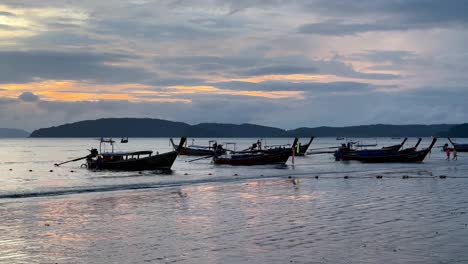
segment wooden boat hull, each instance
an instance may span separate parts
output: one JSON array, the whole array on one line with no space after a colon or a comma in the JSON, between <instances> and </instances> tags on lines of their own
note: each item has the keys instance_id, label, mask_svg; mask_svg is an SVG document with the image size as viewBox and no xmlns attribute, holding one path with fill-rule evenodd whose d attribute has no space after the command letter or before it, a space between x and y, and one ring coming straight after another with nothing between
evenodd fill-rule
<instances>
[{"instance_id":1,"label":"wooden boat hull","mask_svg":"<svg viewBox=\"0 0 468 264\"><path fill-rule=\"evenodd\" d=\"M222 165L243 166L261 165L276 164L285 164L291 155L292 153L291 148L280 151L268 153L266 152L261 152L256 154L236 155L229 157L214 157L213 161L216 164Z\"/></svg>"},{"instance_id":2,"label":"wooden boat hull","mask_svg":"<svg viewBox=\"0 0 468 264\"><path fill-rule=\"evenodd\" d=\"M401 151L392 153L388 153L383 155L379 155L371 156L373 155L366 156L360 155L356 155L356 153L352 153L346 154L341 157L341 160L347 161L354 160L362 162L371 163L396 163L400 162L401 163L422 162L430 151L426 149L427 150L415 151Z\"/></svg>"},{"instance_id":3,"label":"wooden boat hull","mask_svg":"<svg viewBox=\"0 0 468 264\"><path fill-rule=\"evenodd\" d=\"M407 138L405 138L401 144L400 144L384 147L380 149L364 149L360 150L348 149L340 149L336 151L335 152L334 154L336 161L343 160L345 156L362 156L367 157L380 156L384 156L390 154L388 153L398 152L407 140ZM416 147L419 145L422 139L420 138L415 146Z\"/></svg>"},{"instance_id":4,"label":"wooden boat hull","mask_svg":"<svg viewBox=\"0 0 468 264\"><path fill-rule=\"evenodd\" d=\"M334 152L335 159L338 161L341 160L345 160L345 157L363 156L366 157L379 156L383 156L386 154L398 151L399 147L398 148L394 147L396 148L377 149L357 150L338 150Z\"/></svg>"},{"instance_id":5,"label":"wooden boat hull","mask_svg":"<svg viewBox=\"0 0 468 264\"><path fill-rule=\"evenodd\" d=\"M468 152L468 145L455 145L454 148L457 152Z\"/></svg>"},{"instance_id":6,"label":"wooden boat hull","mask_svg":"<svg viewBox=\"0 0 468 264\"><path fill-rule=\"evenodd\" d=\"M452 138L448 138L448 139L453 146L453 150L454 149L458 152L468 152L468 144L459 144L455 143L450 139Z\"/></svg>"},{"instance_id":7,"label":"wooden boat hull","mask_svg":"<svg viewBox=\"0 0 468 264\"><path fill-rule=\"evenodd\" d=\"M137 159L133 159L114 161L104 161L100 162L95 159L91 159L87 160L87 165L88 169L110 170L121 171L131 171L154 170L170 170L178 155L178 151L173 151L171 152L165 153Z\"/></svg>"},{"instance_id":8,"label":"wooden boat hull","mask_svg":"<svg viewBox=\"0 0 468 264\"><path fill-rule=\"evenodd\" d=\"M359 151L346 153L342 153L340 159L347 161L354 160L362 162L373 163L407 163L422 162L426 157L431 150L435 143L437 139L435 137L431 144L428 148L421 150L417 151L415 147L410 148L398 151L390 152L382 150L378 151ZM418 145L420 141L418 141Z\"/></svg>"}]
</instances>

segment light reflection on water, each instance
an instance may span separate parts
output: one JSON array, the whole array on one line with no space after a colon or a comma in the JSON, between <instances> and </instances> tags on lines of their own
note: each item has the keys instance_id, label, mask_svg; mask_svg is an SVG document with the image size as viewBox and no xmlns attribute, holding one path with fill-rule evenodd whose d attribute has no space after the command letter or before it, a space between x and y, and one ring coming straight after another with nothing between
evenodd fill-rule
<instances>
[{"instance_id":1,"label":"light reflection on water","mask_svg":"<svg viewBox=\"0 0 468 264\"><path fill-rule=\"evenodd\" d=\"M246 168L216 167L207 161L187 163L190 158L179 157L172 174L164 175L130 173L92 172L79 169L79 163L56 168L50 165L55 162L76 156L91 141L87 139L27 139L23 140L5 140L0 143L0 196L0 263L240 263L468 263L468 228L467 157L460 153L459 162L445 161L443 154L435 150L424 164L367 164L334 162L330 155L320 155L296 159L296 165L281 169L270 166ZM163 147L167 139L134 139L135 149L147 149L149 144ZM316 148L336 144L333 139L319 139ZM25 193L38 195L18 199ZM448 179L438 179L438 175L448 175ZM238 140L246 145L253 140ZM270 141L281 143L286 139L276 139ZM375 179L376 175L383 175L383 179ZM402 175L409 175L410 179L402 179Z\"/></svg>"}]
</instances>

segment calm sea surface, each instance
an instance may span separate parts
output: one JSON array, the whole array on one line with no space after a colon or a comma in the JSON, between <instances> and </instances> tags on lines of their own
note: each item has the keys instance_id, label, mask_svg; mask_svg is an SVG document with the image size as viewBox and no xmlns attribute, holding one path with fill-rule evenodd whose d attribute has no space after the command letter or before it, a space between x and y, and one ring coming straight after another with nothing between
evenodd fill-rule
<instances>
[{"instance_id":1,"label":"calm sea surface","mask_svg":"<svg viewBox=\"0 0 468 264\"><path fill-rule=\"evenodd\" d=\"M447 161L439 148L435 148L422 164L363 164L355 162L335 162L331 153L296 158L294 166L289 159L287 167L265 166L243 167L215 166L208 159L189 163L193 157L178 156L171 173L161 174L150 172L95 172L80 168L82 161L54 168L53 163L87 155L87 149L98 146L98 141L91 139L0 139L0 263L468 263L468 153L459 153L459 161ZM130 139L130 143L119 145L120 150L152 150L162 152L171 150L168 139ZM335 138L318 138L312 144L312 149L339 145ZM397 144L402 140L388 139L363 139L364 143L372 144L377 142L380 146ZM237 149L246 147L258 139L218 139L219 142L238 142ZM292 143L292 139L267 139L268 144ZM207 139L196 139L197 144L207 144ZM431 142L427 137L421 144L423 148ZM407 140L407 147L416 142L415 138ZM443 145L448 140L442 139L435 146Z\"/></svg>"}]
</instances>

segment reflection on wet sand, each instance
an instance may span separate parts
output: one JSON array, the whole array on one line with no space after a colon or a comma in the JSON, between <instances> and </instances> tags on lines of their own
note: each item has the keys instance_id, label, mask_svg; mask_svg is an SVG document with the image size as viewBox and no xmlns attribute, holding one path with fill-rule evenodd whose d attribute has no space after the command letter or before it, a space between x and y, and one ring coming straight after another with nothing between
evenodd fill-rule
<instances>
[{"instance_id":1,"label":"reflection on wet sand","mask_svg":"<svg viewBox=\"0 0 468 264\"><path fill-rule=\"evenodd\" d=\"M456 162L447 162L441 153L433 153L429 162L421 164L384 164L336 163L326 155L300 158L296 158L294 169L263 166L244 168L218 167L208 161L188 163L183 159L177 161L171 176L152 172L128 173L92 172L73 167L49 168L47 160L58 160L72 149L79 150L89 141L85 139L70 139L65 148L62 141L47 139L29 142L33 145L27 153L23 147L9 146L11 155L1 147L9 145L7 141L0 142L0 157L7 159L0 163L0 263L281 263L465 263L468 259L465 250L468 246L468 197L465 193L468 186L468 163L461 158ZM153 141L149 139L136 140L142 148ZM45 158L39 154L46 150L51 156ZM319 139L316 144L331 144L325 140ZM10 164L10 157L22 159ZM161 138L160 144L169 147L166 141Z\"/></svg>"}]
</instances>

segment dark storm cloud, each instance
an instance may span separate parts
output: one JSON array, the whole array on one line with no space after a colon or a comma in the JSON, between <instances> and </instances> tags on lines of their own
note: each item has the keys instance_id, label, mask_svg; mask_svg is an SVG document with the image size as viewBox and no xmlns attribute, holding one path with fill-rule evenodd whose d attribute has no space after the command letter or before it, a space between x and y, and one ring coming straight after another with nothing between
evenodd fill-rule
<instances>
[{"instance_id":1,"label":"dark storm cloud","mask_svg":"<svg viewBox=\"0 0 468 264\"><path fill-rule=\"evenodd\" d=\"M82 80L89 80L104 83L126 82L141 81L152 76L143 69L109 65L108 63L124 61L133 57L128 55L118 54L75 52L57 52L37 50L30 51L0 51L0 83L19 83L30 82L36 78L51 79Z\"/></svg>"},{"instance_id":2,"label":"dark storm cloud","mask_svg":"<svg viewBox=\"0 0 468 264\"><path fill-rule=\"evenodd\" d=\"M39 96L36 95L31 92L23 92L22 94L18 96L18 100L19 99L25 102L32 102L39 101Z\"/></svg>"},{"instance_id":3,"label":"dark storm cloud","mask_svg":"<svg viewBox=\"0 0 468 264\"><path fill-rule=\"evenodd\" d=\"M418 24L433 24L431 25L450 23L468 23L468 0L407 0L403 1L399 0L372 0L350 1L340 1L316 0L314 1L304 1L305 7L312 12L323 13L330 15L363 17L363 15L379 17L386 16L391 16L403 23Z\"/></svg>"},{"instance_id":4,"label":"dark storm cloud","mask_svg":"<svg viewBox=\"0 0 468 264\"><path fill-rule=\"evenodd\" d=\"M338 1L317 0L309 3L305 5L310 12L326 14L329 16L334 16L341 21L333 21L304 24L298 28L298 33L324 35L350 35L369 32L388 31L399 31L425 29L459 26L466 27L468 24L468 0L409 0L405 1L391 0ZM359 23L346 22L346 19L362 19L373 20Z\"/></svg>"}]
</instances>

